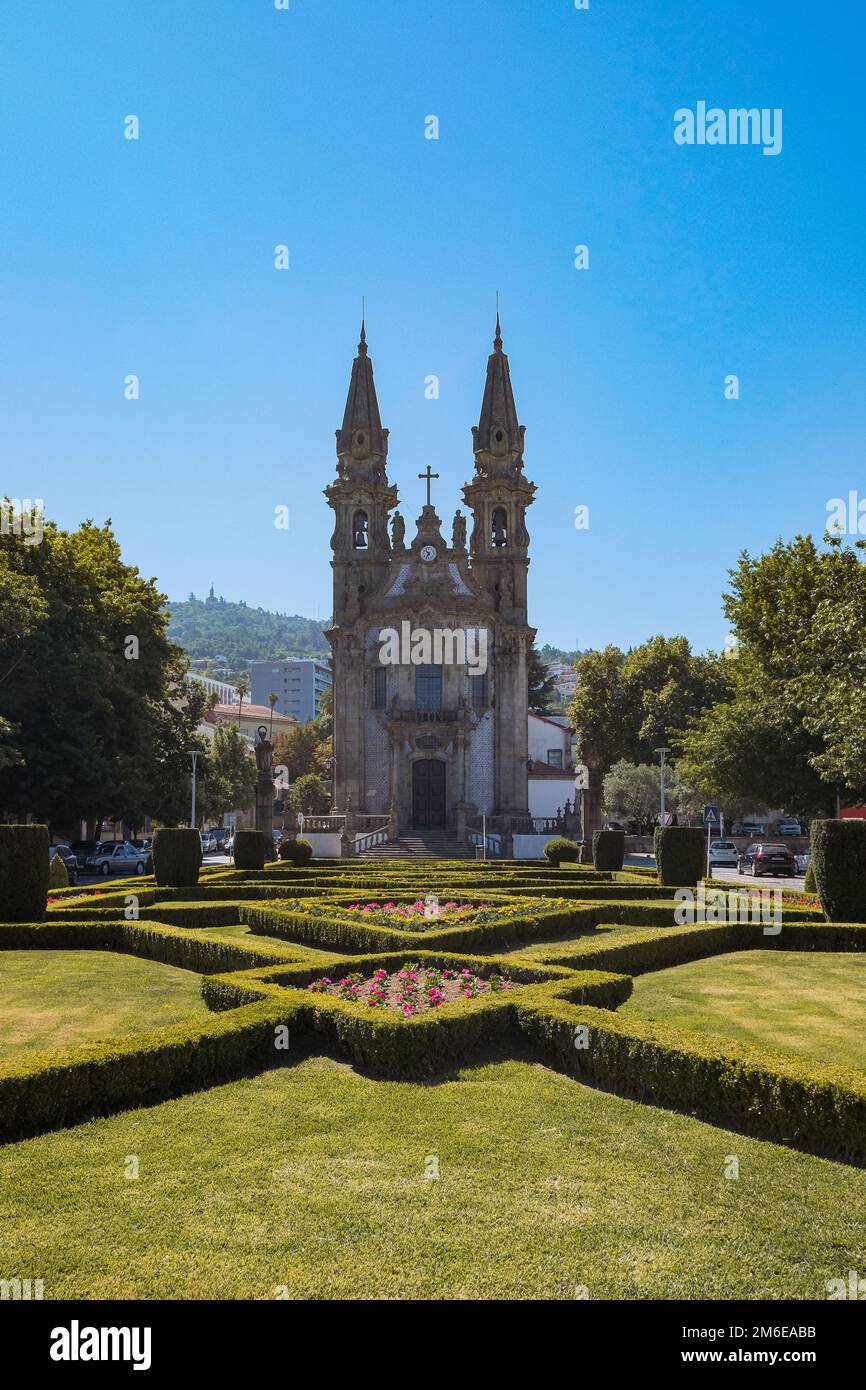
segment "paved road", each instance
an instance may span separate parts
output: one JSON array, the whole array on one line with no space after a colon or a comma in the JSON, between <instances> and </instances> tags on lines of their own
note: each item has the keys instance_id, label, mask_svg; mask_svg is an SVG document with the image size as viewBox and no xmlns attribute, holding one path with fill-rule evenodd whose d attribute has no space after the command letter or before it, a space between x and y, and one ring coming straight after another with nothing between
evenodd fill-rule
<instances>
[{"instance_id":1,"label":"paved road","mask_svg":"<svg viewBox=\"0 0 866 1390\"><path fill-rule=\"evenodd\" d=\"M795 878L768 876L755 879L750 875L740 875L732 868L714 867L712 875L714 880L751 888L758 887L776 887L797 890L802 890L804 886L804 875L798 874ZM655 861L653 855L628 855L625 861L626 865L654 867Z\"/></svg>"},{"instance_id":2,"label":"paved road","mask_svg":"<svg viewBox=\"0 0 866 1390\"><path fill-rule=\"evenodd\" d=\"M713 878L748 888L762 887L776 887L797 890L802 890L804 886L804 874L799 874L793 878L786 877L762 876L756 879L750 875L739 875L735 869L715 867L713 871Z\"/></svg>"},{"instance_id":3,"label":"paved road","mask_svg":"<svg viewBox=\"0 0 866 1390\"><path fill-rule=\"evenodd\" d=\"M78 886L98 886L105 883L106 879L101 875L86 874L79 869L78 880ZM205 866L230 866L232 861L228 855L209 854L204 856L203 862ZM118 880L123 881L127 880L133 884L138 881L138 877L134 872L117 876Z\"/></svg>"}]
</instances>

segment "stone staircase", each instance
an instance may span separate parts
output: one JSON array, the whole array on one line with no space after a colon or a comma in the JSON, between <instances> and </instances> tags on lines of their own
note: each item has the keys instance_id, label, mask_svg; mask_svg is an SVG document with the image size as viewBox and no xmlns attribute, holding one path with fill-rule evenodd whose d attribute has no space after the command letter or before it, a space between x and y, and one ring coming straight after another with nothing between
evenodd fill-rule
<instances>
[{"instance_id":1,"label":"stone staircase","mask_svg":"<svg viewBox=\"0 0 866 1390\"><path fill-rule=\"evenodd\" d=\"M473 846L444 831L419 832L406 833L395 841L377 845L364 852L359 858L398 859L475 859L475 852Z\"/></svg>"}]
</instances>

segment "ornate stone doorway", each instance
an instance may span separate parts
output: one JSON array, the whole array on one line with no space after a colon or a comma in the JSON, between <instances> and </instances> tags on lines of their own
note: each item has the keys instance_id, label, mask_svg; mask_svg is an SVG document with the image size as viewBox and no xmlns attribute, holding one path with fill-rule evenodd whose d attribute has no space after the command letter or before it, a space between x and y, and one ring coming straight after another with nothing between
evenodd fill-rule
<instances>
[{"instance_id":1,"label":"ornate stone doorway","mask_svg":"<svg viewBox=\"0 0 866 1390\"><path fill-rule=\"evenodd\" d=\"M445 762L440 759L423 759L413 763L413 828L417 830L443 829L446 824L446 771Z\"/></svg>"}]
</instances>

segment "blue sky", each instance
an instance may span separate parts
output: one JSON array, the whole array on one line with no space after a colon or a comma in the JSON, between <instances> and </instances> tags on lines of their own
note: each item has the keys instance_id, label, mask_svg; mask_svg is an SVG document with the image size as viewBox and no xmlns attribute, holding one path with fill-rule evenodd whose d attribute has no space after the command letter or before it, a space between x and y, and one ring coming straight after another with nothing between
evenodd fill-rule
<instances>
[{"instance_id":1,"label":"blue sky","mask_svg":"<svg viewBox=\"0 0 866 1390\"><path fill-rule=\"evenodd\" d=\"M292 0L286 13L267 0L40 0L0 17L0 257L0 490L38 498L62 525L111 516L126 556L174 599L215 589L252 605L322 617L330 613L330 514L320 490L334 477L334 431L341 420L363 294L383 421L391 429L389 469L410 527L424 497L416 475L431 463L438 511L448 524L472 469L470 426L477 422L498 288L520 419L526 426L526 473L540 489L531 514L530 616L542 641L583 647L683 632L700 648L724 646L720 592L741 548L759 552L780 535L823 531L827 499L866 487L864 357L863 5L735 1L725 5L597 0L579 12L570 0ZM674 110L697 104L783 108L783 152L774 158L755 147L676 146ZM290 270L273 269L275 244L290 246ZM573 268L575 244L589 244L590 270ZM127 373L141 377L140 400L123 399ZM274 507L291 507L289 532L274 529ZM123 139L126 115L140 117L140 141ZM739 375L740 400L724 400L724 378ZM440 400L424 399L427 374L440 376ZM590 530L573 528L577 505L590 506ZM425 116L439 117L440 140L424 139Z\"/></svg>"}]
</instances>

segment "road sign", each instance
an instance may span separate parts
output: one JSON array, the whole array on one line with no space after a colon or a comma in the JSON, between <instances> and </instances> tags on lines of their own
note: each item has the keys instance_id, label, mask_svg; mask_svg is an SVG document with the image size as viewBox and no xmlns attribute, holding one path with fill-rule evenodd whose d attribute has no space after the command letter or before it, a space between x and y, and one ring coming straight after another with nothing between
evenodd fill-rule
<instances>
[{"instance_id":1,"label":"road sign","mask_svg":"<svg viewBox=\"0 0 866 1390\"><path fill-rule=\"evenodd\" d=\"M716 825L720 824L720 815L718 806L708 805L704 805L702 809L702 814L703 824L706 826Z\"/></svg>"}]
</instances>

